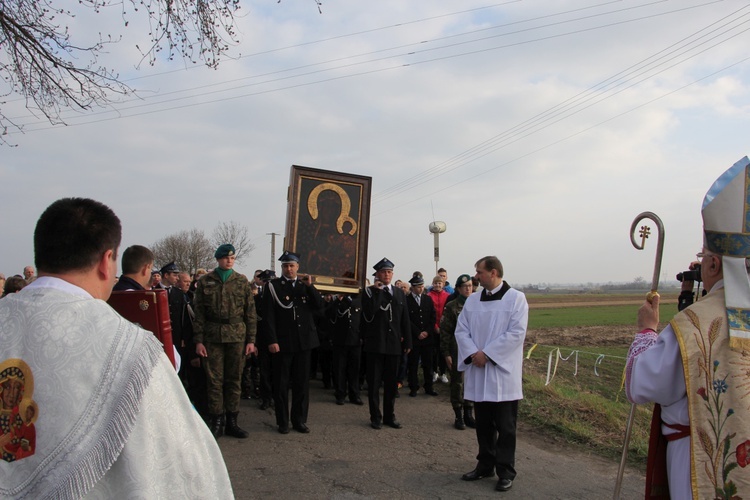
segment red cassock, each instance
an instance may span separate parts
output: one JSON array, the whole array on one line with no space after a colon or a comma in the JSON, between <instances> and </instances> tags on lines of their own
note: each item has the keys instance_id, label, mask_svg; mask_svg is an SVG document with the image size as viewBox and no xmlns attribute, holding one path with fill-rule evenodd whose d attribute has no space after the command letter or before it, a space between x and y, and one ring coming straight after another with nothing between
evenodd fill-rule
<instances>
[{"instance_id":1,"label":"red cassock","mask_svg":"<svg viewBox=\"0 0 750 500\"><path fill-rule=\"evenodd\" d=\"M144 329L152 332L162 344L166 354L173 366L176 366L173 343L167 291L161 290L145 290L113 291L108 301L109 305L123 317L129 321L136 324Z\"/></svg>"}]
</instances>

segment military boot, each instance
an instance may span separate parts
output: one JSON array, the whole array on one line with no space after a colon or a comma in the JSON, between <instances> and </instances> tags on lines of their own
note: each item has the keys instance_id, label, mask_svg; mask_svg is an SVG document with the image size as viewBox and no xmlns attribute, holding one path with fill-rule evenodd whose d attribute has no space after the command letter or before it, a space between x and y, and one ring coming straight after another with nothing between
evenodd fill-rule
<instances>
[{"instance_id":1,"label":"military boot","mask_svg":"<svg viewBox=\"0 0 750 500\"><path fill-rule=\"evenodd\" d=\"M476 426L476 422L473 416L473 408L471 407L465 407L464 410L464 416L463 414L465 425L471 428L475 428Z\"/></svg>"},{"instance_id":2,"label":"military boot","mask_svg":"<svg viewBox=\"0 0 750 500\"><path fill-rule=\"evenodd\" d=\"M454 427L459 430L465 430L465 426L464 421L462 414L462 410L459 406L459 408L454 408L455 416L455 418Z\"/></svg>"},{"instance_id":3,"label":"military boot","mask_svg":"<svg viewBox=\"0 0 750 500\"><path fill-rule=\"evenodd\" d=\"M226 417L226 423L225 434L229 436L243 439L249 436L248 432L240 428L237 424L238 412L227 412Z\"/></svg>"},{"instance_id":4,"label":"military boot","mask_svg":"<svg viewBox=\"0 0 750 500\"><path fill-rule=\"evenodd\" d=\"M209 415L209 429L213 436L217 439L222 436L223 432L223 423L221 415Z\"/></svg>"}]
</instances>

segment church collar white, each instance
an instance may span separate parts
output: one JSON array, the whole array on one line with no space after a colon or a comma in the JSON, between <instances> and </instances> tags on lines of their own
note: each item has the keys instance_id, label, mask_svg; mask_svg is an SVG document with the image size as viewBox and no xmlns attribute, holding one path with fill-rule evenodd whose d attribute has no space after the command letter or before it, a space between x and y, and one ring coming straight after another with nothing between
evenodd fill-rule
<instances>
[{"instance_id":1,"label":"church collar white","mask_svg":"<svg viewBox=\"0 0 750 500\"><path fill-rule=\"evenodd\" d=\"M500 292L500 291L504 284L504 282L505 281L501 280L499 285L495 288L491 290L488 290L488 293L489 292L493 295Z\"/></svg>"},{"instance_id":2,"label":"church collar white","mask_svg":"<svg viewBox=\"0 0 750 500\"><path fill-rule=\"evenodd\" d=\"M49 288L65 292L69 294L91 299L95 298L85 290L71 283L56 277L46 276L40 276L22 290L33 290L39 288Z\"/></svg>"}]
</instances>

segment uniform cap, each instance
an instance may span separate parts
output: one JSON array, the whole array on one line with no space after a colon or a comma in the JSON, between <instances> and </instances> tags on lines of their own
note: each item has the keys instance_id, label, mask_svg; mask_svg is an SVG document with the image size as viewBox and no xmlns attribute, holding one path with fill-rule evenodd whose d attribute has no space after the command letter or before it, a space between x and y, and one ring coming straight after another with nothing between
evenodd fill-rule
<instances>
[{"instance_id":1,"label":"uniform cap","mask_svg":"<svg viewBox=\"0 0 750 500\"><path fill-rule=\"evenodd\" d=\"M266 282L276 278L276 275L274 270L269 270L267 269L258 274L258 278L263 281Z\"/></svg>"},{"instance_id":2,"label":"uniform cap","mask_svg":"<svg viewBox=\"0 0 750 500\"><path fill-rule=\"evenodd\" d=\"M376 272L385 269L393 269L394 265L389 259L384 257L384 258L374 265L373 268Z\"/></svg>"},{"instance_id":3,"label":"uniform cap","mask_svg":"<svg viewBox=\"0 0 750 500\"><path fill-rule=\"evenodd\" d=\"M180 271L178 267L174 262L170 262L164 266L160 269L159 273L163 275L166 273L179 273Z\"/></svg>"},{"instance_id":4,"label":"uniform cap","mask_svg":"<svg viewBox=\"0 0 750 500\"><path fill-rule=\"evenodd\" d=\"M236 251L234 246L228 243L219 246L216 250L214 256L217 260L224 257L231 256L235 255Z\"/></svg>"},{"instance_id":5,"label":"uniform cap","mask_svg":"<svg viewBox=\"0 0 750 500\"><path fill-rule=\"evenodd\" d=\"M299 263L300 261L300 255L296 253L289 251L284 251L284 252L278 260L282 263L289 263L294 262Z\"/></svg>"},{"instance_id":6,"label":"uniform cap","mask_svg":"<svg viewBox=\"0 0 750 500\"><path fill-rule=\"evenodd\" d=\"M413 276L409 281L409 283L413 286L423 285L424 284L424 280L422 276Z\"/></svg>"},{"instance_id":7,"label":"uniform cap","mask_svg":"<svg viewBox=\"0 0 750 500\"><path fill-rule=\"evenodd\" d=\"M471 282L471 276L467 274L463 274L458 277L456 281L455 286L458 287L468 282Z\"/></svg>"}]
</instances>

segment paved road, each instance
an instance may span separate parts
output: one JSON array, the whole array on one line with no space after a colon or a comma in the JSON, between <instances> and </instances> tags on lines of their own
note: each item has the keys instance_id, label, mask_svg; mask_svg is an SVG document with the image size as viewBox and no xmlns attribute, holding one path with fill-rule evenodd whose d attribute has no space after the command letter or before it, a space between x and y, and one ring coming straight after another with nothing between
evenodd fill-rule
<instances>
[{"instance_id":1,"label":"paved road","mask_svg":"<svg viewBox=\"0 0 750 500\"><path fill-rule=\"evenodd\" d=\"M440 395L434 398L421 393L412 399L404 389L396 404L396 416L404 428L375 430L370 428L367 406L335 405L333 395L318 381L311 381L311 403L308 424L312 432L305 435L293 431L285 436L277 433L273 412L258 409L256 400L243 400L239 422L251 435L245 440L223 437L219 441L237 498L320 499L455 499L459 498L550 499L612 499L618 463L548 442L524 429L519 433L516 467L518 474L511 491L504 493L494 492L495 479L466 482L460 480L461 475L475 466L476 442L473 430L457 431L452 426L454 416L448 400L447 385L436 384ZM642 498L644 480L640 472L627 470L621 498Z\"/></svg>"}]
</instances>

